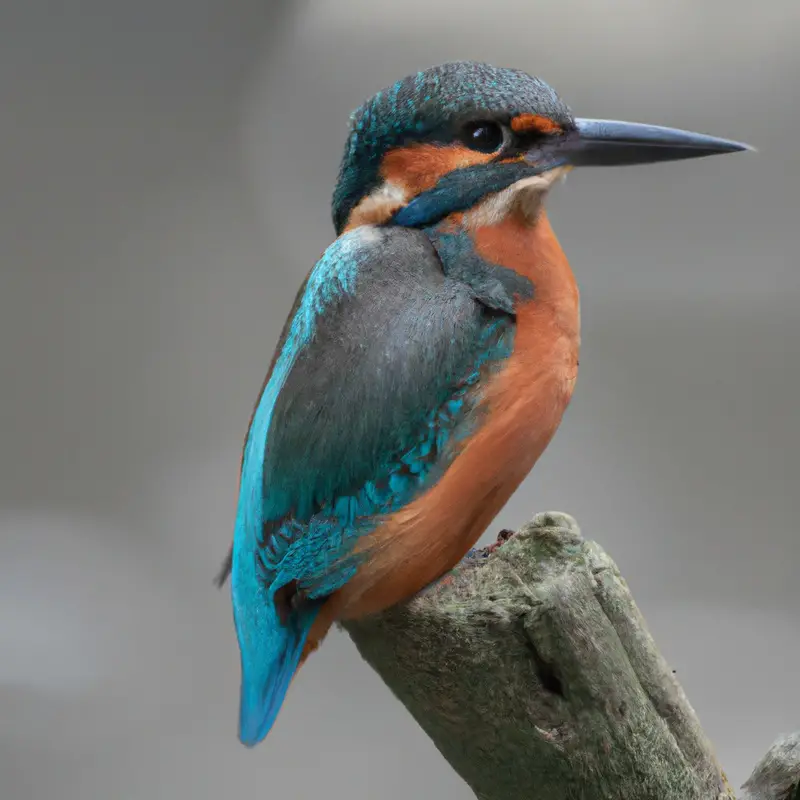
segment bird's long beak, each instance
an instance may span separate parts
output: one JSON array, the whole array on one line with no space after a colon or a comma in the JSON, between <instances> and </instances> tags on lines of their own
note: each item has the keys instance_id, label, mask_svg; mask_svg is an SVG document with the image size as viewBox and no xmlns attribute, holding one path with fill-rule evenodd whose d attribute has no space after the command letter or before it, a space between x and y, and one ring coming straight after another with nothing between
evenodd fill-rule
<instances>
[{"instance_id":1,"label":"bird's long beak","mask_svg":"<svg viewBox=\"0 0 800 800\"><path fill-rule=\"evenodd\" d=\"M573 166L618 166L687 159L755 149L746 144L694 132L646 124L620 121L587 119L576 119L576 135L569 136L557 147L555 155Z\"/></svg>"}]
</instances>

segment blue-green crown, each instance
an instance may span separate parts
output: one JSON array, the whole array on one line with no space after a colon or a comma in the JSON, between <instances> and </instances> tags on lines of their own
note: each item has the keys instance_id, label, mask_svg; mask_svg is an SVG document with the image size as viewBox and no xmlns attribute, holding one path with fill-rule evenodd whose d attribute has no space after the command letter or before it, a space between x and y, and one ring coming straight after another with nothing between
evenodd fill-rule
<instances>
[{"instance_id":1,"label":"blue-green crown","mask_svg":"<svg viewBox=\"0 0 800 800\"><path fill-rule=\"evenodd\" d=\"M461 61L436 66L407 77L378 92L352 114L350 132L332 202L333 222L339 234L351 210L361 198L376 186L381 159L387 150L413 140L451 140L460 126L470 119L508 119L519 114L532 113L546 116L563 125L569 125L573 119L569 109L546 83L519 70L494 67L484 63Z\"/></svg>"}]
</instances>

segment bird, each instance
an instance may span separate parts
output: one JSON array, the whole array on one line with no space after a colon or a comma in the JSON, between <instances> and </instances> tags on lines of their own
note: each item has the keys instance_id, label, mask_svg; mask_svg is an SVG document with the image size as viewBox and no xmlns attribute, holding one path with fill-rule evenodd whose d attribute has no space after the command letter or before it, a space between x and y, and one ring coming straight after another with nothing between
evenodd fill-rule
<instances>
[{"instance_id":1,"label":"bird","mask_svg":"<svg viewBox=\"0 0 800 800\"><path fill-rule=\"evenodd\" d=\"M454 61L416 72L377 92L353 112L331 204L335 238L308 273L289 312L249 422L240 465L239 488L232 542L216 582L222 587L230 576L233 619L240 653L239 740L252 749L271 731L295 676L335 623L372 615L409 598L450 571L476 543L545 451L560 425L576 384L581 340L579 287L544 208L550 190L575 167L632 165L694 158L754 149L744 143L658 125L577 117L548 83L521 70L472 61Z\"/></svg>"}]
</instances>

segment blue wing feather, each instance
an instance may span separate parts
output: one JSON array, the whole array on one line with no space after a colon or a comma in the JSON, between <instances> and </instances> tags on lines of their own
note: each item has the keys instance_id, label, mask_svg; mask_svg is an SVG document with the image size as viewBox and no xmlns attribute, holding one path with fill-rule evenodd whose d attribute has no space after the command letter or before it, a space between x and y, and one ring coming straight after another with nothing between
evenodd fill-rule
<instances>
[{"instance_id":1,"label":"blue wing feather","mask_svg":"<svg viewBox=\"0 0 800 800\"><path fill-rule=\"evenodd\" d=\"M308 598L322 598L342 587L359 568L352 545L375 527L381 516L404 506L438 479L456 452L454 445L478 423L475 391L485 368L504 359L511 352L514 317L481 306L464 284L446 277L430 240L423 233L396 228L362 228L338 238L311 272L255 412L245 446L233 548L232 587L235 622L241 650L243 675L240 736L250 744L262 739L274 719L313 620L313 611L301 610L284 625L275 607L275 592L294 581Z\"/></svg>"}]
</instances>

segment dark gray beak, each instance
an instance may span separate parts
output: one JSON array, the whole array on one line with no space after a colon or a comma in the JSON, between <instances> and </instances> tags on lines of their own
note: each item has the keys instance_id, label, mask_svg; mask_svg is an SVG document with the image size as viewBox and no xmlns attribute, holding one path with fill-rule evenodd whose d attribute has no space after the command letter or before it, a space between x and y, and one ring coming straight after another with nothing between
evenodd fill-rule
<instances>
[{"instance_id":1,"label":"dark gray beak","mask_svg":"<svg viewBox=\"0 0 800 800\"><path fill-rule=\"evenodd\" d=\"M750 150L754 149L747 144L683 130L631 122L588 119L576 119L577 134L557 149L558 155L563 156L568 163L577 166L611 166L630 165L704 157L712 155Z\"/></svg>"}]
</instances>

